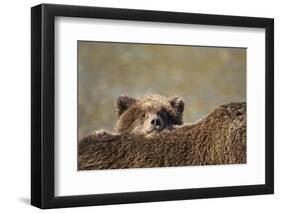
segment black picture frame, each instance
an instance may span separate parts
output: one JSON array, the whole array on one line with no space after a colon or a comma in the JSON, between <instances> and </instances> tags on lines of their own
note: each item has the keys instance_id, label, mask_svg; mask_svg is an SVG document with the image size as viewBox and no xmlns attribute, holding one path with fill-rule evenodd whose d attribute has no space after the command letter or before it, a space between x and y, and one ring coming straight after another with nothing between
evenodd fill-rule
<instances>
[{"instance_id":1,"label":"black picture frame","mask_svg":"<svg viewBox=\"0 0 281 213\"><path fill-rule=\"evenodd\" d=\"M99 7L75 6L46 4L42 4L31 8L31 124L31 204L43 209L50 208L70 207L113 204L147 202L177 200L204 198L215 198L220 197L270 194L274 193L274 20L270 18L264 18L233 16L201 14L157 11L105 8ZM57 16L69 17L92 18L139 21L170 23L192 24L226 26L248 27L253 28L264 28L266 33L265 64L266 105L265 115L266 113L265 158L265 184L257 185L229 186L223 187L153 191L121 193L65 196L56 197L54 194L55 184L54 180L55 176L54 166L55 120L55 83L54 52L55 48L54 43L54 21Z\"/></svg>"}]
</instances>

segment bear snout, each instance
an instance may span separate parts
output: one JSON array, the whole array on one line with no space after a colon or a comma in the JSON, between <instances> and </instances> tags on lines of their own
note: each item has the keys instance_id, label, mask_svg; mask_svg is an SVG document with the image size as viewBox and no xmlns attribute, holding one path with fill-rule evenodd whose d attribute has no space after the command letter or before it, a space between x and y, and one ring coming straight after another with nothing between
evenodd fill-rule
<instances>
[{"instance_id":1,"label":"bear snout","mask_svg":"<svg viewBox=\"0 0 281 213\"><path fill-rule=\"evenodd\" d=\"M160 120L157 116L155 119L154 117L151 121L151 124L154 126L160 126Z\"/></svg>"},{"instance_id":2,"label":"bear snout","mask_svg":"<svg viewBox=\"0 0 281 213\"><path fill-rule=\"evenodd\" d=\"M158 115L151 115L149 119L149 127L148 129L153 131L154 130L159 130L163 129L164 125L164 122L162 118Z\"/></svg>"}]
</instances>

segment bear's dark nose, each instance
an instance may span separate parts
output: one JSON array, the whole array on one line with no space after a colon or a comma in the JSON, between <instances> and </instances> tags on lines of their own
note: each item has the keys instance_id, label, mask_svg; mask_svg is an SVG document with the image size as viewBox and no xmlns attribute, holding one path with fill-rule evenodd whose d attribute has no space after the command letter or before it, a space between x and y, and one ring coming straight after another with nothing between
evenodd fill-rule
<instances>
[{"instance_id":1,"label":"bear's dark nose","mask_svg":"<svg viewBox=\"0 0 281 213\"><path fill-rule=\"evenodd\" d=\"M154 126L160 126L160 119L159 118L155 118L151 120L151 124Z\"/></svg>"}]
</instances>

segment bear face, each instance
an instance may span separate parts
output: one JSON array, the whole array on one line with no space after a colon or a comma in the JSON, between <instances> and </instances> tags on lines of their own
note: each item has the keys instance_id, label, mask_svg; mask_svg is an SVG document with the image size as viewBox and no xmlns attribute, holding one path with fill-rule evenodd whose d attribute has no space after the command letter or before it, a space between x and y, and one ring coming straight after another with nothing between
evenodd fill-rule
<instances>
[{"instance_id":1,"label":"bear face","mask_svg":"<svg viewBox=\"0 0 281 213\"><path fill-rule=\"evenodd\" d=\"M116 111L118 116L118 120L115 129L115 131L119 133L128 132L151 134L158 132L160 132L165 129L172 129L176 125L182 125L182 118L184 107L184 100L180 97L176 97L168 98L160 96L161 95L154 94L137 99L132 97L126 96L119 96L117 100L116 107Z\"/></svg>"}]
</instances>

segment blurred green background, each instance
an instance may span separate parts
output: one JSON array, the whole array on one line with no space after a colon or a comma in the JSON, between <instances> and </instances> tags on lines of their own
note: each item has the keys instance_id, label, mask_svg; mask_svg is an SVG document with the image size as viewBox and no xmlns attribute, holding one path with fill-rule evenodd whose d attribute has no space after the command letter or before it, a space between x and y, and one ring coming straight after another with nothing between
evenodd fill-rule
<instances>
[{"instance_id":1,"label":"blurred green background","mask_svg":"<svg viewBox=\"0 0 281 213\"><path fill-rule=\"evenodd\" d=\"M226 48L191 46L161 45L145 44L113 43L85 41L78 41L78 66L79 88L79 138L83 137L94 130L103 129L109 130L114 127L117 117L114 111L114 106L116 99L119 95L141 96L153 93L158 93L164 96L168 97L176 95L183 97L185 101L184 122L193 122L209 113L218 105L229 102L246 100L246 48Z\"/></svg>"}]
</instances>

